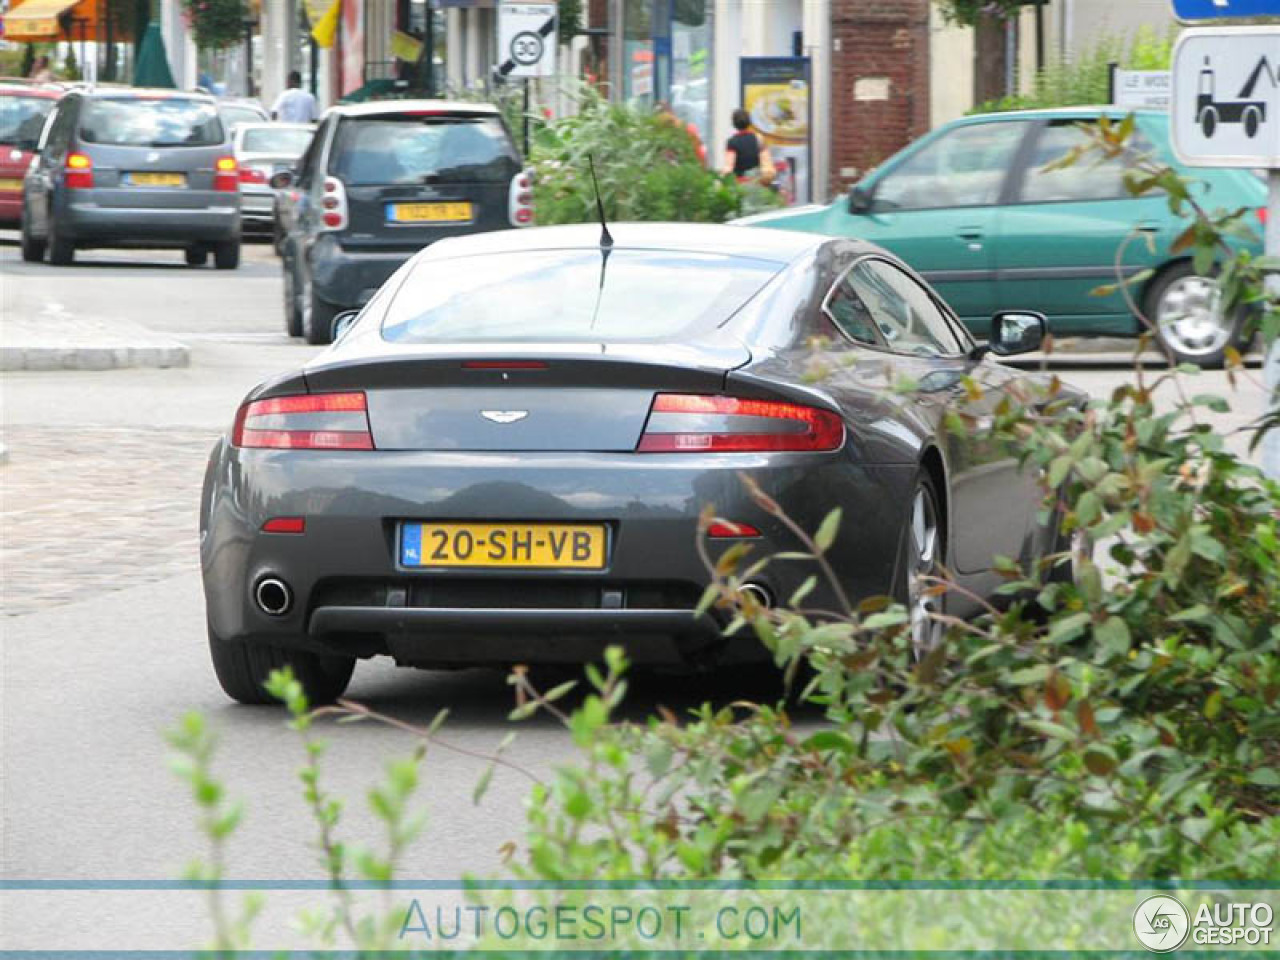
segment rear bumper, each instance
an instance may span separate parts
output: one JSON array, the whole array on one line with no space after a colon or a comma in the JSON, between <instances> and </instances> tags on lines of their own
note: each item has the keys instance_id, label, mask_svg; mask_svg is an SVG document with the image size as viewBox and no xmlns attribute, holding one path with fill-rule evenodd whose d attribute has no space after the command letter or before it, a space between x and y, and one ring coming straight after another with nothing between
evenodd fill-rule
<instances>
[{"instance_id":1,"label":"rear bumper","mask_svg":"<svg viewBox=\"0 0 1280 960\"><path fill-rule=\"evenodd\" d=\"M387 279L414 254L417 250L400 250L389 252L359 251L343 248L332 234L322 234L312 248L310 262L314 291L325 301L341 309L359 308L372 297Z\"/></svg>"},{"instance_id":2,"label":"rear bumper","mask_svg":"<svg viewBox=\"0 0 1280 960\"><path fill-rule=\"evenodd\" d=\"M845 451L829 455L769 455L520 454L407 452L339 453L239 450L220 443L209 465L201 518L202 565L209 623L218 637L358 656L391 655L401 662L425 666L522 662L577 662L597 656L610 643L622 643L639 664L761 658L765 653L748 631L728 642L721 635L723 617L693 613L709 577L695 543L700 510L713 503L720 515L759 528L750 559L801 548L783 524L760 509L746 493L738 474L745 470L806 529L815 530L831 507L842 504L847 522L828 555L853 598L890 593L915 465L861 466ZM399 562L396 537L402 520L601 522L611 530L607 564L599 571L405 569ZM780 603L818 570L810 561L771 562L756 578ZM268 575L288 583L294 601L284 616L269 616L253 600L254 587ZM306 516L305 535L262 534L263 522L277 516ZM804 603L814 610L838 610L831 591L821 583ZM712 541L707 546L714 559L734 541Z\"/></svg>"},{"instance_id":3,"label":"rear bumper","mask_svg":"<svg viewBox=\"0 0 1280 960\"><path fill-rule=\"evenodd\" d=\"M104 207L89 202L73 201L62 212L58 226L61 233L80 242L86 241L107 246L125 246L148 243L158 245L181 246L195 242L223 242L237 239L240 234L240 213L237 199L231 199L227 205L192 209Z\"/></svg>"},{"instance_id":4,"label":"rear bumper","mask_svg":"<svg viewBox=\"0 0 1280 960\"><path fill-rule=\"evenodd\" d=\"M274 193L270 191L257 191L242 187L240 203L241 217L245 225L264 226L271 226L274 221Z\"/></svg>"}]
</instances>

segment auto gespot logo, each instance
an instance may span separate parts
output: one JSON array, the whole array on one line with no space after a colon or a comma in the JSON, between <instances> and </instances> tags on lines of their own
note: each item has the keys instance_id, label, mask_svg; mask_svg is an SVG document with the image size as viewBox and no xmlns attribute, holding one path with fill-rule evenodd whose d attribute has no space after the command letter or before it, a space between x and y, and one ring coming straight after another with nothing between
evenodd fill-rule
<instances>
[{"instance_id":1,"label":"auto gespot logo","mask_svg":"<svg viewBox=\"0 0 1280 960\"><path fill-rule=\"evenodd\" d=\"M1148 950L1159 953L1171 952L1184 944L1188 938L1196 945L1270 945L1274 911L1268 903L1201 903L1193 917L1181 901L1171 895L1155 895L1142 901L1133 914L1133 929L1140 943Z\"/></svg>"}]
</instances>

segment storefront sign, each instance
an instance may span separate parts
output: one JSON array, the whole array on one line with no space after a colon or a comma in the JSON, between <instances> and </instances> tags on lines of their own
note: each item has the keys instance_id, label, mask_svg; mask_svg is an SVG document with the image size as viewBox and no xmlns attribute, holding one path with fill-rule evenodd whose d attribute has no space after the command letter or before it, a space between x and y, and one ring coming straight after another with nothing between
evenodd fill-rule
<instances>
[{"instance_id":1,"label":"storefront sign","mask_svg":"<svg viewBox=\"0 0 1280 960\"><path fill-rule=\"evenodd\" d=\"M778 184L791 202L809 202L812 196L810 72L810 60L806 57L745 57L740 59L741 101L751 118L753 128L768 147L775 166L779 168Z\"/></svg>"}]
</instances>

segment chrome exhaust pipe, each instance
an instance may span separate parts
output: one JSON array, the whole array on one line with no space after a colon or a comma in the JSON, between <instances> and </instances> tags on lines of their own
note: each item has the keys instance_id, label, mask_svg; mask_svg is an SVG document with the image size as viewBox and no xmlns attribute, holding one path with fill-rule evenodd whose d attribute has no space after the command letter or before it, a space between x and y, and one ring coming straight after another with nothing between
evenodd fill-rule
<instances>
[{"instance_id":1,"label":"chrome exhaust pipe","mask_svg":"<svg viewBox=\"0 0 1280 960\"><path fill-rule=\"evenodd\" d=\"M275 617L282 616L288 612L292 604L292 592L286 583L279 579L272 577L267 577L258 582L254 594L257 605L267 615Z\"/></svg>"},{"instance_id":2,"label":"chrome exhaust pipe","mask_svg":"<svg viewBox=\"0 0 1280 960\"><path fill-rule=\"evenodd\" d=\"M770 609L773 605L773 597L771 591L766 587L758 583L748 582L739 587L738 591L739 597L750 597L756 605L764 609Z\"/></svg>"}]
</instances>

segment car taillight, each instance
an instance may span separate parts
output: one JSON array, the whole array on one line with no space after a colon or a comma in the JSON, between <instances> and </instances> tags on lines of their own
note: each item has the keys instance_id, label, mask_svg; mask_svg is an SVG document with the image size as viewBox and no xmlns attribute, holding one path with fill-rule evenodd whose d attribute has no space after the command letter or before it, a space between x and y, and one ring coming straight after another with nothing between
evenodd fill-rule
<instances>
[{"instance_id":1,"label":"car taillight","mask_svg":"<svg viewBox=\"0 0 1280 960\"><path fill-rule=\"evenodd\" d=\"M374 449L367 413L366 398L362 392L286 396L254 401L243 406L238 411L232 435L232 444L238 447L295 449L366 450Z\"/></svg>"},{"instance_id":2,"label":"car taillight","mask_svg":"<svg viewBox=\"0 0 1280 960\"><path fill-rule=\"evenodd\" d=\"M1266 226L1268 219L1268 208L1264 207L1256 208L1256 214L1260 222L1264 226Z\"/></svg>"},{"instance_id":3,"label":"car taillight","mask_svg":"<svg viewBox=\"0 0 1280 960\"><path fill-rule=\"evenodd\" d=\"M92 169L92 162L89 156L82 153L69 153L65 160L65 186L70 189L91 189L94 185L94 179Z\"/></svg>"},{"instance_id":4,"label":"car taillight","mask_svg":"<svg viewBox=\"0 0 1280 960\"><path fill-rule=\"evenodd\" d=\"M217 159L215 166L215 191L226 192L238 192L239 185L238 165L234 157L226 156Z\"/></svg>"},{"instance_id":5,"label":"car taillight","mask_svg":"<svg viewBox=\"0 0 1280 960\"><path fill-rule=\"evenodd\" d=\"M240 169L239 174L239 181L243 184L264 184L268 183L266 174L261 170L253 167L245 167Z\"/></svg>"},{"instance_id":6,"label":"car taillight","mask_svg":"<svg viewBox=\"0 0 1280 960\"><path fill-rule=\"evenodd\" d=\"M334 177L326 177L323 184L323 195L321 201L322 212L321 217L323 230L341 230L346 228L348 221L347 199L342 181Z\"/></svg>"},{"instance_id":7,"label":"car taillight","mask_svg":"<svg viewBox=\"0 0 1280 960\"><path fill-rule=\"evenodd\" d=\"M844 444L845 428L842 419L832 411L788 402L678 394L658 394L654 400L648 421L637 448L638 452L705 452L834 451Z\"/></svg>"},{"instance_id":8,"label":"car taillight","mask_svg":"<svg viewBox=\"0 0 1280 960\"><path fill-rule=\"evenodd\" d=\"M532 188L532 175L527 171L522 171L512 179L509 190L509 218L512 226L521 227L532 225L534 221L534 204Z\"/></svg>"}]
</instances>

